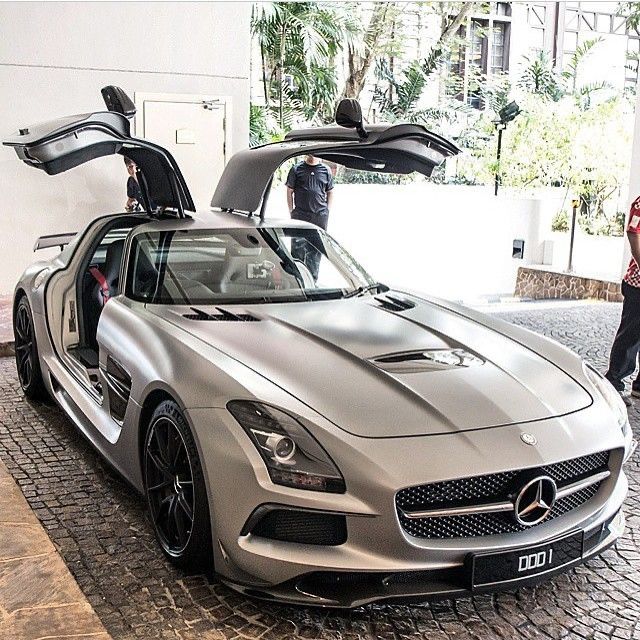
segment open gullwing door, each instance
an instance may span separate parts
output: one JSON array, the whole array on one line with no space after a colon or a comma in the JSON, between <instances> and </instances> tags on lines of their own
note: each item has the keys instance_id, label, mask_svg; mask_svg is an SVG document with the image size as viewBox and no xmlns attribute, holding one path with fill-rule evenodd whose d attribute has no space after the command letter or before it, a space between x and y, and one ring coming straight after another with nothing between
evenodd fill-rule
<instances>
[{"instance_id":1,"label":"open gullwing door","mask_svg":"<svg viewBox=\"0 0 640 640\"><path fill-rule=\"evenodd\" d=\"M143 195L148 200L145 207L149 211L159 208L175 210L179 215L183 215L185 210L195 211L194 203L182 174L175 160L169 152L161 146L133 137L130 128L130 117L136 112L131 102L122 91L115 87L107 87L103 91L107 105L112 110L69 116L25 127L3 141L4 145L14 148L19 158L28 165L41 169L50 175L58 174L100 157L115 154L125 156L134 161L138 168L138 177ZM113 91L119 91L131 108L127 109L107 98Z\"/></svg>"},{"instance_id":2,"label":"open gullwing door","mask_svg":"<svg viewBox=\"0 0 640 640\"><path fill-rule=\"evenodd\" d=\"M459 153L459 148L448 140L430 131L420 124L377 124L367 127L367 131L341 126L330 126L296 130L288 133L283 141L240 151L230 159L217 186L211 202L212 207L251 213L257 210L268 193L273 174L282 163L296 156L311 155L354 169L390 173L408 174L415 171L427 176L448 157Z\"/></svg>"}]
</instances>

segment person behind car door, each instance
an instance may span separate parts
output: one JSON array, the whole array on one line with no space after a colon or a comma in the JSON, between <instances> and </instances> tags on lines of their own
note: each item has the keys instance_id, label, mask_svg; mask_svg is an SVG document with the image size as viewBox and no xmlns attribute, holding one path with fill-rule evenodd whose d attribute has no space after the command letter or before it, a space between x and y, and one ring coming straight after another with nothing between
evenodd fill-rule
<instances>
[{"instance_id":1,"label":"person behind car door","mask_svg":"<svg viewBox=\"0 0 640 640\"><path fill-rule=\"evenodd\" d=\"M305 159L291 168L286 181L288 207L292 218L309 222L326 230L332 200L334 184L332 171L316 157L308 155ZM307 267L316 281L318 277L321 254L319 248L312 246L307 239L295 239L292 243L292 255L294 259L302 261Z\"/></svg>"},{"instance_id":2,"label":"person behind car door","mask_svg":"<svg viewBox=\"0 0 640 640\"><path fill-rule=\"evenodd\" d=\"M129 176L127 183L127 199L125 209L127 212L131 212L141 210L142 204L142 196L139 184L136 177L136 172L137 168L135 163L129 158L125 157L124 160Z\"/></svg>"},{"instance_id":3,"label":"person behind car door","mask_svg":"<svg viewBox=\"0 0 640 640\"><path fill-rule=\"evenodd\" d=\"M623 380L634 372L636 367L640 343L640 196L632 203L627 231L632 256L626 273L622 282L622 293L624 298L620 324L611 349L609 368L605 376L622 396L626 404L630 405L630 398L624 394L625 385ZM640 373L632 384L631 396L640 397Z\"/></svg>"}]
</instances>

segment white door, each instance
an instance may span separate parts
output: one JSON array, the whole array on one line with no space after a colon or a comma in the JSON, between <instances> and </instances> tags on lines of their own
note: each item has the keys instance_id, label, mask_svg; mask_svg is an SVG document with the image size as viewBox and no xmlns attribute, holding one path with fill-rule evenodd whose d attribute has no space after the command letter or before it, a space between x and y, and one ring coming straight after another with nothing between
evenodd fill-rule
<instances>
[{"instance_id":1,"label":"white door","mask_svg":"<svg viewBox=\"0 0 640 640\"><path fill-rule=\"evenodd\" d=\"M226 158L226 151L229 147L230 111L230 97L178 94L135 93L136 112L136 135L165 147L173 154L183 174L198 209L208 209L213 192L225 166Z\"/></svg>"}]
</instances>

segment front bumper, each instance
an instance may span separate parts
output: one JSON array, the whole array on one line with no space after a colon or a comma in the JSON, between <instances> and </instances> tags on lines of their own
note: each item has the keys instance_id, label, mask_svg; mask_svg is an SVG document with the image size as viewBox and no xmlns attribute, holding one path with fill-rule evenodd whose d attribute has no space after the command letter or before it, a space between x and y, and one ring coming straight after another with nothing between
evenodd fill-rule
<instances>
[{"instance_id":1,"label":"front bumper","mask_svg":"<svg viewBox=\"0 0 640 640\"><path fill-rule=\"evenodd\" d=\"M627 481L620 469L624 452L631 449L630 434L622 439L619 428L601 428L609 416L597 407L558 419L461 434L375 441L347 436L328 425L320 437L346 478L348 492L340 495L298 490L272 484L264 464L243 430L224 409L189 410L210 492L215 568L220 578L234 588L253 596L295 603L329 607L352 607L379 600L420 600L468 595L471 587L466 564L470 555L530 547L581 530L590 544L585 544L580 558L550 574L496 587L491 590L508 589L548 577L601 552L621 535L625 525L621 507L627 491ZM556 519L517 533L440 540L412 538L401 529L393 497L400 488L429 482L542 465L602 450L611 450L615 458L615 471L591 501ZM348 541L335 547L283 542L243 533L245 525L257 507L268 504L346 514ZM525 429L537 438L538 447L526 446L520 437Z\"/></svg>"},{"instance_id":2,"label":"front bumper","mask_svg":"<svg viewBox=\"0 0 640 640\"><path fill-rule=\"evenodd\" d=\"M549 571L479 589L471 588L468 563L453 568L429 571L374 572L366 573L340 572L313 572L269 588L257 588L222 580L229 586L246 595L262 599L301 605L335 608L353 608L377 602L420 602L468 596L477 593L504 591L537 584L566 571L601 553L614 544L624 531L625 521L624 514L620 510L614 517L584 532L583 552L580 558Z\"/></svg>"}]
</instances>

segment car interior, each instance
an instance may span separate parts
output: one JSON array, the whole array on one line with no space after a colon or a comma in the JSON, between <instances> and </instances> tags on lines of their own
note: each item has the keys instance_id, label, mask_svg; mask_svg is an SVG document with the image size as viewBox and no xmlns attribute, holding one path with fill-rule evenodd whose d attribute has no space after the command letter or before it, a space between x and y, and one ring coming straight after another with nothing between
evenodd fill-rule
<instances>
[{"instance_id":1,"label":"car interior","mask_svg":"<svg viewBox=\"0 0 640 640\"><path fill-rule=\"evenodd\" d=\"M106 229L89 251L79 272L76 285L80 342L66 351L83 365L88 371L91 380L97 379L98 357L98 345L96 337L99 318L106 302L120 292L120 274L126 237L136 224L141 222L140 218L123 217L123 219L118 219Z\"/></svg>"},{"instance_id":2,"label":"car interior","mask_svg":"<svg viewBox=\"0 0 640 640\"><path fill-rule=\"evenodd\" d=\"M175 232L138 234L132 250L131 289L138 300L168 304L214 304L224 297L232 299L282 290L289 291L316 287L316 282L303 261L293 260L297 273L291 273L271 247L261 245L253 235L245 235L241 240L228 234L210 232L198 237L188 237ZM120 281L126 239L133 228L146 220L135 216L124 216L113 221L96 240L85 257L76 282L76 296L78 307L79 342L67 349L67 353L86 369L89 379L99 393L98 378L99 350L97 338L98 323L105 304L123 290L124 286ZM312 253L320 254L317 248L303 238L289 238L290 242L304 242Z\"/></svg>"}]
</instances>

